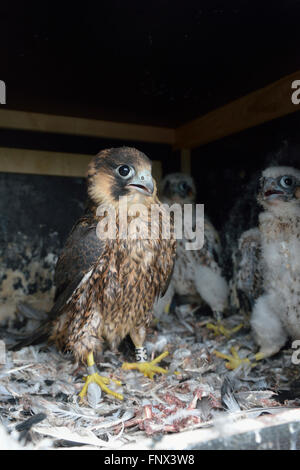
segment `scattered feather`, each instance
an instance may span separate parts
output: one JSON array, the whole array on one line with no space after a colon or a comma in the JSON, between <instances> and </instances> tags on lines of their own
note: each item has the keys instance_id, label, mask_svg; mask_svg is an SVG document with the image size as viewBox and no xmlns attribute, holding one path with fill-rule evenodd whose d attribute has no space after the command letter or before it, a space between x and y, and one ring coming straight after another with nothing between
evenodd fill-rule
<instances>
[{"instance_id":1,"label":"scattered feather","mask_svg":"<svg viewBox=\"0 0 300 470\"><path fill-rule=\"evenodd\" d=\"M50 436L56 439L70 441L74 443L79 443L83 444L90 445L102 448L109 448L116 445L116 440L112 438L112 441L107 441L100 439L91 431L86 429L82 429L75 431L70 430L69 428L64 426L56 427L37 427L37 426L33 428L34 431L43 435Z\"/></svg>"},{"instance_id":2,"label":"scattered feather","mask_svg":"<svg viewBox=\"0 0 300 470\"><path fill-rule=\"evenodd\" d=\"M237 343L243 345L243 354L247 355L255 346L248 331L239 333L238 338L215 337L205 326L210 317L199 319L190 308L185 308L183 316L168 314L163 316L147 336L147 348L152 358L166 349L170 352L161 365L169 370L168 375L159 375L152 381L136 371L124 371L120 366L126 358L121 353L105 350L98 365L102 375L121 381L124 397L122 402L89 387L88 398L81 404L78 395L83 385L83 377L86 372L85 367L74 363L72 356L60 354L54 347L42 345L28 347L16 352L6 351L4 364L0 363L0 423L1 445L8 448L40 448L121 449L130 443L138 448L140 440L148 436L154 439L165 434L176 436L185 431L200 430L207 433L218 430L217 435L222 436L234 428L235 424L249 419L258 420L266 415L274 419L287 409L293 408L295 401L281 404L276 399L276 391L287 387L295 374L290 369L290 354L286 351L269 360L261 361L256 368L249 370L241 369L229 373L223 361L212 353L215 349L226 353ZM226 319L228 329L241 322L241 316L236 315ZM39 313L22 309L24 316L28 313L30 323L37 320ZM35 422L39 417L43 420Z\"/></svg>"},{"instance_id":3,"label":"scattered feather","mask_svg":"<svg viewBox=\"0 0 300 470\"><path fill-rule=\"evenodd\" d=\"M96 408L99 404L101 400L102 392L100 387L95 383L90 383L88 387L87 394L87 399L89 404L92 408Z\"/></svg>"}]
</instances>

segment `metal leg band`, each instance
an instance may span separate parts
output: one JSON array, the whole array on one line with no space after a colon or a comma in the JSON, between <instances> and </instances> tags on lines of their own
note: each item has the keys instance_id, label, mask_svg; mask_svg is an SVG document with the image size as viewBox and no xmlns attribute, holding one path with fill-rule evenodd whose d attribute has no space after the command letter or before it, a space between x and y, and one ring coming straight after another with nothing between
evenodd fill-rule
<instances>
[{"instance_id":1,"label":"metal leg band","mask_svg":"<svg viewBox=\"0 0 300 470\"><path fill-rule=\"evenodd\" d=\"M91 375L98 372L98 370L96 364L91 365L93 366L87 366L87 370L89 375Z\"/></svg>"},{"instance_id":2,"label":"metal leg band","mask_svg":"<svg viewBox=\"0 0 300 470\"><path fill-rule=\"evenodd\" d=\"M147 351L145 347L140 347L142 348L135 348L136 362L147 362L148 358Z\"/></svg>"}]
</instances>

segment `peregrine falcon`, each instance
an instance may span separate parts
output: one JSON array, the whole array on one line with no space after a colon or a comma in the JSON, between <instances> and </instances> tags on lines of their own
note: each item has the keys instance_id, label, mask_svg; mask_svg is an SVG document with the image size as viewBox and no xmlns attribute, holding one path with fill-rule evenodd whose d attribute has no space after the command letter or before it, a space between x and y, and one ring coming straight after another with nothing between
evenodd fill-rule
<instances>
[{"instance_id":1,"label":"peregrine falcon","mask_svg":"<svg viewBox=\"0 0 300 470\"><path fill-rule=\"evenodd\" d=\"M215 316L219 319L227 305L228 288L225 280L222 275L221 268L218 261L220 256L221 248L219 236L209 219L204 217L204 244L201 249L193 250L185 250L186 238L177 239L177 252L175 265L169 288L165 296L159 303L156 308L158 316L161 315L166 303L171 301L174 294L176 294L187 301L184 303L195 303L199 305L208 305L211 309ZM196 189L194 180L190 175L182 173L173 173L168 175L161 181L160 192L161 201L169 206L175 203L179 204L183 207L186 204L195 204L196 196Z\"/></svg>"},{"instance_id":2,"label":"peregrine falcon","mask_svg":"<svg viewBox=\"0 0 300 470\"><path fill-rule=\"evenodd\" d=\"M151 320L154 302L167 288L176 253L176 241L172 232L170 239L163 239L161 235L162 228L161 223L154 224L149 210L152 204L161 206L157 197L156 184L151 174L151 162L145 154L133 148L122 147L104 150L92 159L88 167L87 176L87 185L88 199L86 213L77 221L68 238L56 265L55 279L56 289L55 303L45 324L29 338L18 344L17 348L36 342L46 336L62 351L70 350L78 360L88 362L88 377L80 394L81 398L86 394L89 383L95 382L106 392L120 399L122 395L113 392L107 387L108 379L99 375L93 357L94 351L101 351L103 339L107 341L112 348L117 346L124 337L129 334L136 348L136 364L123 363L123 369L137 369L152 379L154 374L167 371L156 365L160 358L147 362L147 353L143 345L146 337L146 328ZM106 221L107 212L110 208L115 209L115 237L109 237L99 230L99 224ZM120 200L124 201L126 196L126 208L125 217L128 227L128 234L121 233L121 212L118 212ZM141 217L147 232L151 229L151 236L147 237L135 225L137 214ZM148 209L145 213L133 213L135 205ZM102 213L98 213L101 206L107 209Z\"/></svg>"},{"instance_id":3,"label":"peregrine falcon","mask_svg":"<svg viewBox=\"0 0 300 470\"><path fill-rule=\"evenodd\" d=\"M251 325L257 342L260 347L260 353L262 357L268 357L276 354L285 343L288 336L300 339L300 171L290 167L270 167L263 172L259 184L258 201L264 210L259 217L259 229L261 237L261 248L263 268L263 294L259 296L254 305L251 321Z\"/></svg>"},{"instance_id":4,"label":"peregrine falcon","mask_svg":"<svg viewBox=\"0 0 300 470\"><path fill-rule=\"evenodd\" d=\"M246 295L252 307L251 325L255 340L261 349L255 356L256 360L269 357L277 353L284 345L289 336L294 339L300 339L300 170L291 167L281 166L275 166L264 169L258 182L258 191L257 200L263 210L259 215L259 226L242 234L239 241L239 261L236 279L239 289ZM231 362L228 355L229 367Z\"/></svg>"}]
</instances>

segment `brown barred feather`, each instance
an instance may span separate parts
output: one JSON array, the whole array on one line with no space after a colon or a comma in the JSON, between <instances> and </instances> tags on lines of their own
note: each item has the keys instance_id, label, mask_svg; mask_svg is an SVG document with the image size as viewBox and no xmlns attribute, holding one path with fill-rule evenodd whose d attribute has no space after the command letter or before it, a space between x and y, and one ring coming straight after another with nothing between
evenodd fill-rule
<instances>
[{"instance_id":1,"label":"brown barred feather","mask_svg":"<svg viewBox=\"0 0 300 470\"><path fill-rule=\"evenodd\" d=\"M91 161L88 172L88 193L96 198L89 200L89 212L77 222L70 234L56 266L55 280L57 288L55 305L49 315L49 319L46 326L50 338L60 350L71 350L77 359L84 360L88 353L101 349L102 340L107 340L111 347L115 348L128 333L143 340L145 328L151 320L154 302L165 290L173 268L176 246L176 239L163 240L161 222L155 226L155 239L132 238L124 239L119 237L119 220L117 216L117 237L113 240L99 239L96 230L100 217L96 215L97 204L102 201L116 206L115 196L118 184L114 182L114 194L111 189L111 183L115 178L114 168L117 164L129 162L137 168L151 167L151 163L146 156L137 150L125 148L119 149L112 149L101 152ZM150 209L151 204L160 204L155 191L153 195L145 196L138 192L136 197L131 198L131 202L142 202ZM150 228L150 210L145 221L146 230ZM128 225L134 218L128 217Z\"/></svg>"}]
</instances>

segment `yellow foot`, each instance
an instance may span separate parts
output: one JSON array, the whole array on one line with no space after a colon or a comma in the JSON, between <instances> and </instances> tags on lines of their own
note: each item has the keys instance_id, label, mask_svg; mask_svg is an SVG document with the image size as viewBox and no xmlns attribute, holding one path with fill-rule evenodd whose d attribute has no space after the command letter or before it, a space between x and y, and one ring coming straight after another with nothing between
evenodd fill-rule
<instances>
[{"instance_id":1,"label":"yellow foot","mask_svg":"<svg viewBox=\"0 0 300 470\"><path fill-rule=\"evenodd\" d=\"M251 361L247 358L240 358L237 351L234 347L231 347L230 351L232 355L230 355L224 354L218 351L214 351L214 354L218 357L219 357L228 361L225 365L227 369L233 370L243 364L250 365L251 367L252 368L256 366L258 362L251 363ZM257 361L263 358L259 353L254 356L254 357L256 361Z\"/></svg>"},{"instance_id":2,"label":"yellow foot","mask_svg":"<svg viewBox=\"0 0 300 470\"><path fill-rule=\"evenodd\" d=\"M206 326L208 329L213 331L216 336L220 335L224 335L227 338L229 338L234 334L240 330L243 326L243 324L240 324L235 327L231 329L227 329L219 320L216 325L212 323L207 323Z\"/></svg>"},{"instance_id":3,"label":"yellow foot","mask_svg":"<svg viewBox=\"0 0 300 470\"><path fill-rule=\"evenodd\" d=\"M121 382L116 380L107 378L108 377L101 376L96 372L95 372L85 378L85 383L79 395L82 401L84 397L87 393L88 385L93 382L97 384L104 392L113 396L118 399L123 400L123 395L117 393L109 389L107 386L110 382L111 381L115 383L119 386L121 385Z\"/></svg>"},{"instance_id":4,"label":"yellow foot","mask_svg":"<svg viewBox=\"0 0 300 470\"><path fill-rule=\"evenodd\" d=\"M130 363L126 362L122 364L122 369L127 370L137 369L138 370L146 377L153 379L154 375L158 373L166 374L168 371L165 369L161 367L156 366L156 364L169 354L167 351L157 357L157 358L150 362L142 362Z\"/></svg>"},{"instance_id":5,"label":"yellow foot","mask_svg":"<svg viewBox=\"0 0 300 470\"><path fill-rule=\"evenodd\" d=\"M170 312L171 303L169 301L165 306L164 308L164 312L165 314L169 314Z\"/></svg>"}]
</instances>

